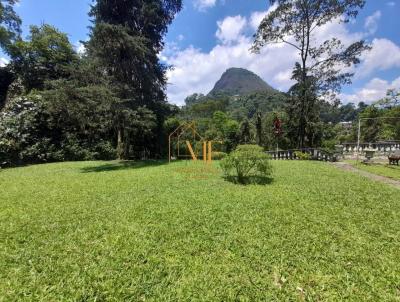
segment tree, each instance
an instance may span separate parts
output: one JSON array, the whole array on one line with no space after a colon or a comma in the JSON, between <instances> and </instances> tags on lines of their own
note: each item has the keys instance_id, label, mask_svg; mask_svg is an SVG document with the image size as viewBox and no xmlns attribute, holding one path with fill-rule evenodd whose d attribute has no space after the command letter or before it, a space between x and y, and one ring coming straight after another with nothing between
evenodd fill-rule
<instances>
[{"instance_id":1,"label":"tree","mask_svg":"<svg viewBox=\"0 0 400 302\"><path fill-rule=\"evenodd\" d=\"M247 120L247 119L243 121L240 127L240 131L239 138L241 144L250 144L252 141L251 126L249 120Z\"/></svg>"},{"instance_id":2,"label":"tree","mask_svg":"<svg viewBox=\"0 0 400 302\"><path fill-rule=\"evenodd\" d=\"M294 104L290 113L295 115L296 143L300 148L312 143L306 139L311 136L307 131L308 124L313 122L315 118L306 116L313 111L313 107L317 106L317 101L320 96L334 98L343 84L349 84L353 75L347 68L360 62L359 58L362 52L369 48L364 41L357 41L346 47L339 39L334 38L318 43L315 38L315 31L325 24L338 20L345 23L356 17L359 11L365 4L365 0L270 0L270 4L277 4L276 8L267 15L261 23L255 36L252 50L258 52L263 46L273 43L286 43L299 51L299 60L294 67L293 78L297 83L291 100Z\"/></svg>"},{"instance_id":3,"label":"tree","mask_svg":"<svg viewBox=\"0 0 400 302\"><path fill-rule=\"evenodd\" d=\"M264 139L264 146L269 150L275 150L277 147L282 149L286 149L290 146L288 136L288 118L286 112L282 111L283 112L270 112L264 115L263 120L264 129L263 133Z\"/></svg>"},{"instance_id":4,"label":"tree","mask_svg":"<svg viewBox=\"0 0 400 302\"><path fill-rule=\"evenodd\" d=\"M257 143L259 146L263 146L263 130L262 119L262 115L260 111L258 111L256 115L255 128L256 126L256 137Z\"/></svg>"},{"instance_id":5,"label":"tree","mask_svg":"<svg viewBox=\"0 0 400 302\"><path fill-rule=\"evenodd\" d=\"M379 138L379 133L382 128L383 122L383 120L379 118L382 117L382 112L377 108L373 106L368 106L363 112L360 116L361 119L365 119L362 122L361 141L366 142L374 142L378 140Z\"/></svg>"},{"instance_id":6,"label":"tree","mask_svg":"<svg viewBox=\"0 0 400 302\"><path fill-rule=\"evenodd\" d=\"M400 105L400 89L396 90L397 89L389 89L386 94L386 97L376 102L375 105L379 106L383 108L387 108L389 109Z\"/></svg>"},{"instance_id":7,"label":"tree","mask_svg":"<svg viewBox=\"0 0 400 302\"><path fill-rule=\"evenodd\" d=\"M222 141L224 147L224 151L229 152L235 148L237 144L237 135L239 128L239 124L234 120L230 119L226 113L219 111L214 112L210 129L206 133L206 137L211 140L217 140Z\"/></svg>"},{"instance_id":8,"label":"tree","mask_svg":"<svg viewBox=\"0 0 400 302\"><path fill-rule=\"evenodd\" d=\"M320 101L317 96L316 85L315 86L316 79L312 76L307 76L306 80L303 83L302 76L302 71L300 65L296 64L292 77L297 83L290 88L289 93L290 97L287 103L286 110L288 114L288 118L289 130L288 135L292 142L298 142L298 147L303 148L306 141L309 145L313 146L315 142L316 127L320 121ZM305 91L307 95L303 95Z\"/></svg>"},{"instance_id":9,"label":"tree","mask_svg":"<svg viewBox=\"0 0 400 302\"><path fill-rule=\"evenodd\" d=\"M15 12L12 6L19 2L18 0L0 0L0 48L4 50L8 53L11 45L20 37L21 31L20 27L22 22L21 20Z\"/></svg>"},{"instance_id":10,"label":"tree","mask_svg":"<svg viewBox=\"0 0 400 302\"><path fill-rule=\"evenodd\" d=\"M0 112L0 166L20 164L28 162L35 162L46 161L49 157L52 147L50 140L45 135L48 131L46 120L47 114L40 96L30 95L11 99L6 105L3 111Z\"/></svg>"},{"instance_id":11,"label":"tree","mask_svg":"<svg viewBox=\"0 0 400 302\"><path fill-rule=\"evenodd\" d=\"M43 89L46 81L68 77L69 73L69 66L79 59L73 48L66 34L61 32L49 24L44 24L40 26L31 26L28 41L19 40L10 47L10 52L12 60L12 67L17 76L20 77L25 88L28 92L34 89Z\"/></svg>"},{"instance_id":12,"label":"tree","mask_svg":"<svg viewBox=\"0 0 400 302\"><path fill-rule=\"evenodd\" d=\"M263 148L257 145L239 145L233 152L221 160L220 165L224 173L225 177L229 180L243 184L250 183L265 183L272 178L273 169L270 163L270 157L263 150Z\"/></svg>"},{"instance_id":13,"label":"tree","mask_svg":"<svg viewBox=\"0 0 400 302\"><path fill-rule=\"evenodd\" d=\"M91 30L90 40L87 44L88 56L95 58L100 68L111 77L111 84L120 101L119 105L115 107L118 112L115 118L133 116L136 109L145 107L156 115L158 137L162 135L162 127L167 109L165 103L166 67L158 60L158 54L163 48L163 38L176 13L181 9L181 0L128 0L124 1L112 0L99 0L92 7L90 15L93 19L94 25ZM130 128L125 121L117 123L118 150L130 150L129 144L133 141L126 137L132 133L124 128ZM123 157L128 156L127 152L120 152ZM148 116L139 114L137 118Z\"/></svg>"},{"instance_id":14,"label":"tree","mask_svg":"<svg viewBox=\"0 0 400 302\"><path fill-rule=\"evenodd\" d=\"M195 93L185 98L185 102L184 100L186 106L190 106L198 103L204 100L205 99L205 95L200 93Z\"/></svg>"},{"instance_id":15,"label":"tree","mask_svg":"<svg viewBox=\"0 0 400 302\"><path fill-rule=\"evenodd\" d=\"M129 159L131 152L130 151L131 146L136 147L143 146L144 148L135 151L142 152L146 155L147 152L146 147L148 140L154 136L153 130L156 125L156 117L153 112L145 107L139 107L134 110L132 110L122 104L122 108L119 108L114 111L115 116L114 120L118 135L118 140L117 153L119 159Z\"/></svg>"},{"instance_id":16,"label":"tree","mask_svg":"<svg viewBox=\"0 0 400 302\"><path fill-rule=\"evenodd\" d=\"M14 80L14 76L12 72L10 71L8 67L0 67L0 110L4 107L7 95L8 89L10 85L13 81Z\"/></svg>"}]
</instances>

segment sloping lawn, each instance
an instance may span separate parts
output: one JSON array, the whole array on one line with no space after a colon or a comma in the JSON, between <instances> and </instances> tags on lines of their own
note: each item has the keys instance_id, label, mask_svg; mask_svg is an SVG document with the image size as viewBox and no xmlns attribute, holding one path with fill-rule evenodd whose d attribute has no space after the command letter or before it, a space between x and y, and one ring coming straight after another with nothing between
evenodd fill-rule
<instances>
[{"instance_id":1,"label":"sloping lawn","mask_svg":"<svg viewBox=\"0 0 400 302\"><path fill-rule=\"evenodd\" d=\"M399 190L319 162L283 161L275 163L275 181L265 186L240 186L224 181L217 170L206 170L203 166L184 163L144 163L88 162L41 165L5 170L0 170L0 301L297 301L400 301L400 195Z\"/></svg>"},{"instance_id":2,"label":"sloping lawn","mask_svg":"<svg viewBox=\"0 0 400 302\"><path fill-rule=\"evenodd\" d=\"M358 163L355 161L349 161L353 166L361 170L362 170L375 174L391 178L396 180L400 180L400 166L395 165L381 164L377 164L367 165L362 163Z\"/></svg>"}]
</instances>

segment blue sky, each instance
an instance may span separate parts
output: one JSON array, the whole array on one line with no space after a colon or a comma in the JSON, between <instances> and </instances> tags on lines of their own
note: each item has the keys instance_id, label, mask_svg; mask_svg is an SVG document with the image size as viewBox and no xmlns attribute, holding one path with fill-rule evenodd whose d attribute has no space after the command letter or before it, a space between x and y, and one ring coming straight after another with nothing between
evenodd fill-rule
<instances>
[{"instance_id":1,"label":"blue sky","mask_svg":"<svg viewBox=\"0 0 400 302\"><path fill-rule=\"evenodd\" d=\"M162 60L176 67L169 72L168 98L171 102L181 104L186 96L195 92L207 93L225 70L230 67L244 67L258 74L271 85L283 91L291 86L290 73L298 54L288 46L268 46L258 55L251 54L248 50L251 44L251 37L260 21L270 8L268 0L184 0L184 9L180 12L172 25L166 38L166 50L160 55ZM344 103L364 101L371 102L383 96L388 88L400 88L400 37L399 33L400 23L400 0L367 0L367 4L354 23L344 25L335 23L329 24L317 32L316 40L321 41L327 37L338 37L348 43L361 38L370 42L373 47L371 51L363 56L361 65L354 70L356 74L352 85L344 87L341 98ZM22 0L16 9L23 20L23 29L26 36L31 24L49 23L67 33L72 43L79 48L79 41L87 38L88 28L90 24L88 15L90 0Z\"/></svg>"}]
</instances>

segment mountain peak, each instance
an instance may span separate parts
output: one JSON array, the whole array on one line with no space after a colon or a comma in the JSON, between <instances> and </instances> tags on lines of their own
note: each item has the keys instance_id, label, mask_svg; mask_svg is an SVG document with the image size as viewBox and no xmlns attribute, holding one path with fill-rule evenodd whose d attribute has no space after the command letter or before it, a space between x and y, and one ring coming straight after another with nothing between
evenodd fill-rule
<instances>
[{"instance_id":1,"label":"mountain peak","mask_svg":"<svg viewBox=\"0 0 400 302\"><path fill-rule=\"evenodd\" d=\"M229 68L224 72L219 81L215 84L214 88L210 91L209 95L216 95L220 94L233 95L245 95L251 93L265 91L276 91L258 76L254 73L246 69L242 68Z\"/></svg>"}]
</instances>

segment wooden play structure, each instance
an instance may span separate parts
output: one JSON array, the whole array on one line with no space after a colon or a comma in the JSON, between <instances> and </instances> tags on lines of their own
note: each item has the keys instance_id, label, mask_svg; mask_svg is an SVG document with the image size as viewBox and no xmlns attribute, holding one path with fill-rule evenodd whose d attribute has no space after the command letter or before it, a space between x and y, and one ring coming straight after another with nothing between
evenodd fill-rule
<instances>
[{"instance_id":1,"label":"wooden play structure","mask_svg":"<svg viewBox=\"0 0 400 302\"><path fill-rule=\"evenodd\" d=\"M175 129L169 136L169 146L168 159L170 163L172 159L187 158L191 158L191 160L196 161L202 157L205 163L212 163L212 141L208 141L203 138L197 131L194 122L186 122ZM201 154L196 154L196 150L192 147L197 143L202 143L202 150ZM181 148L181 142L185 141L185 145L189 154L189 155L182 153ZM173 145L175 141L176 147L175 149Z\"/></svg>"}]
</instances>

